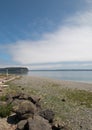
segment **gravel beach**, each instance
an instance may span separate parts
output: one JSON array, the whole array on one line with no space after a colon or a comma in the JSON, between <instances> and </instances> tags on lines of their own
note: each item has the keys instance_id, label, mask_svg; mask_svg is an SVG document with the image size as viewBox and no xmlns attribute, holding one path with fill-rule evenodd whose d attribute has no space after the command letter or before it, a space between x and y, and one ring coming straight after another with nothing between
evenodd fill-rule
<instances>
[{"instance_id":1,"label":"gravel beach","mask_svg":"<svg viewBox=\"0 0 92 130\"><path fill-rule=\"evenodd\" d=\"M30 86L31 84L31 86L39 88L43 88L42 87L44 84L45 86L50 84L54 84L53 83L58 85L59 87L64 88L69 88L82 90L86 90L92 92L92 84L90 83L76 82L72 81L58 80L47 78L40 77L26 76L21 76L23 77L19 80L15 80L12 82L23 85L23 86L27 86L25 85Z\"/></svg>"},{"instance_id":2,"label":"gravel beach","mask_svg":"<svg viewBox=\"0 0 92 130\"><path fill-rule=\"evenodd\" d=\"M32 94L40 96L42 100L44 109L45 108L49 108L56 112L56 116L57 114L56 118L58 118L66 123L70 128L69 130L92 130L92 92L92 84L88 83L77 82L69 81L54 80L52 79L40 77L26 76L22 76L21 78L13 80L8 84L12 86L12 90L14 90L14 86L16 89L16 86L26 93L32 93ZM70 97L67 95L71 94L72 94L72 98L74 98L72 101L71 99L71 95L70 96ZM75 95L78 94L77 96ZM82 98L83 100L80 99ZM85 101L87 100L88 102ZM76 100L74 100L75 98ZM89 104L86 104L87 103Z\"/></svg>"}]
</instances>

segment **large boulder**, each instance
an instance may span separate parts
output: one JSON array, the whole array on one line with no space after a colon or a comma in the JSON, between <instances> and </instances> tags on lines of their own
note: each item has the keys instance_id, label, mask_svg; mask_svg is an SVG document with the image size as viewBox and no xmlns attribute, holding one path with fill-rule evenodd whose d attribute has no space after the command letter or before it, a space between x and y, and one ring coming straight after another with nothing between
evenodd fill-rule
<instances>
[{"instance_id":1,"label":"large boulder","mask_svg":"<svg viewBox=\"0 0 92 130\"><path fill-rule=\"evenodd\" d=\"M37 109L36 109L35 105L31 102L27 100L23 100L20 102L21 103L13 107L13 112L15 112L20 119L26 119L31 116L31 117L35 114Z\"/></svg>"},{"instance_id":2,"label":"large boulder","mask_svg":"<svg viewBox=\"0 0 92 130\"><path fill-rule=\"evenodd\" d=\"M40 102L41 98L37 96L30 96L29 95L28 100L33 103L36 107L38 112L41 111L42 107L41 109L41 103Z\"/></svg>"},{"instance_id":3,"label":"large boulder","mask_svg":"<svg viewBox=\"0 0 92 130\"><path fill-rule=\"evenodd\" d=\"M48 122L48 121L43 118L39 116L34 116L33 120L32 118L29 118L28 121L28 126L29 130L52 130L51 126Z\"/></svg>"},{"instance_id":4,"label":"large boulder","mask_svg":"<svg viewBox=\"0 0 92 130\"><path fill-rule=\"evenodd\" d=\"M14 100L13 100L11 104L12 104L13 108L16 108L16 106L19 106L21 102L21 100L16 99Z\"/></svg>"}]
</instances>

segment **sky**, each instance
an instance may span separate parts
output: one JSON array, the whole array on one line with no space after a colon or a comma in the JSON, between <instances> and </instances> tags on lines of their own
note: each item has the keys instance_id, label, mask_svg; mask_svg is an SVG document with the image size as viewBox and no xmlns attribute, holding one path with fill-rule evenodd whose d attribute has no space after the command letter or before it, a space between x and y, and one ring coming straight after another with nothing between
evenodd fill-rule
<instances>
[{"instance_id":1,"label":"sky","mask_svg":"<svg viewBox=\"0 0 92 130\"><path fill-rule=\"evenodd\" d=\"M19 66L23 66L27 67L31 69L92 69L92 0L0 0L0 67L6 67L15 66L13 67Z\"/></svg>"}]
</instances>

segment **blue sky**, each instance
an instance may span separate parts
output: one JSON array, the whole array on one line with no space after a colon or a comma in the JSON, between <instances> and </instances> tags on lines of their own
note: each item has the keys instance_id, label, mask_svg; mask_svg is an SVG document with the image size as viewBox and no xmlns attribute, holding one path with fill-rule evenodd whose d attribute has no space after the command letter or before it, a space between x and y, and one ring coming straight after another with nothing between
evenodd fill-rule
<instances>
[{"instance_id":1,"label":"blue sky","mask_svg":"<svg viewBox=\"0 0 92 130\"><path fill-rule=\"evenodd\" d=\"M91 39L92 29L92 4L91 0L36 0L0 0L0 67L13 66L26 66L32 69L42 69L46 68L47 69L78 68L92 68L92 42L91 44L92 38Z\"/></svg>"},{"instance_id":2,"label":"blue sky","mask_svg":"<svg viewBox=\"0 0 92 130\"><path fill-rule=\"evenodd\" d=\"M19 40L29 40L27 39L34 40L39 39L43 33L53 32L54 31L62 24L64 24L64 19L72 15L77 11L75 10L80 10L80 8L83 8L82 4L83 4L82 0L77 0L79 1L73 0L69 1L69 0L31 0L7 0L1 0L0 3L0 34L1 38L0 39L0 43L10 43L15 42ZM85 2L84 3L85 5Z\"/></svg>"}]
</instances>

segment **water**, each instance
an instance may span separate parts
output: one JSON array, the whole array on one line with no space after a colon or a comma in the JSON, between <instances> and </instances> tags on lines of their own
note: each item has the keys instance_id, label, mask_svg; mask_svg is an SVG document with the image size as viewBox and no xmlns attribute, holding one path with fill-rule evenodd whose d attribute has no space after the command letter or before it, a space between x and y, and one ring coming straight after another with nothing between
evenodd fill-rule
<instances>
[{"instance_id":1,"label":"water","mask_svg":"<svg viewBox=\"0 0 92 130\"><path fill-rule=\"evenodd\" d=\"M84 82L88 83L92 83L92 71L29 71L28 74L29 75L33 76L46 77L54 79L64 80L73 81Z\"/></svg>"}]
</instances>

